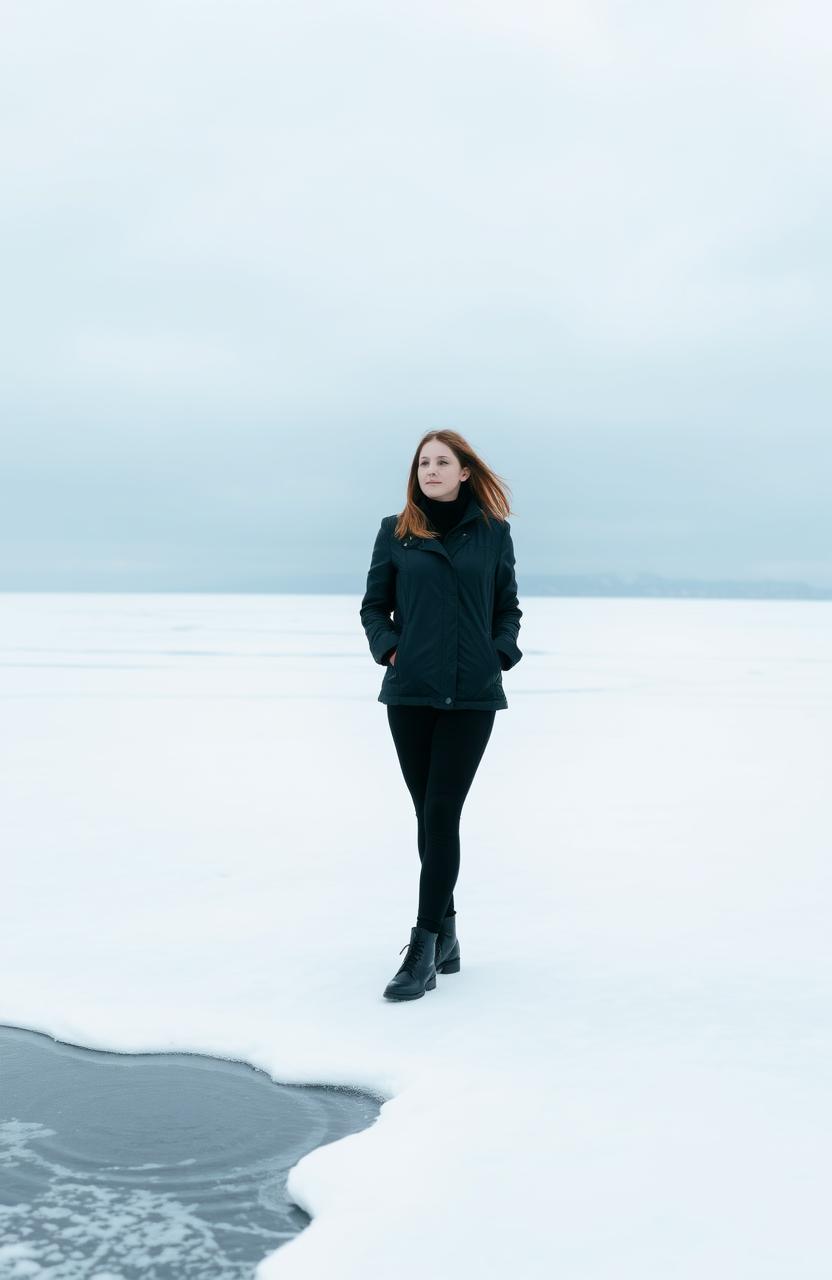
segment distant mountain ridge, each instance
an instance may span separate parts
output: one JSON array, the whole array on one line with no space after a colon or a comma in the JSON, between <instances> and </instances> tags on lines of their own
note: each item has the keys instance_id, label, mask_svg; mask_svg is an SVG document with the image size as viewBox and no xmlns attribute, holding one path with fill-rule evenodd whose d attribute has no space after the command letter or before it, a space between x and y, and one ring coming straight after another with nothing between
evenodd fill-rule
<instances>
[{"instance_id":1,"label":"distant mountain ridge","mask_svg":"<svg viewBox=\"0 0 832 1280\"><path fill-rule=\"evenodd\" d=\"M664 577L658 574L641 572L634 574L604 573L576 575L523 574L522 586L526 593L536 595L722 598L773 599L832 599L832 588L819 588L803 582L768 580L711 580Z\"/></svg>"}]
</instances>

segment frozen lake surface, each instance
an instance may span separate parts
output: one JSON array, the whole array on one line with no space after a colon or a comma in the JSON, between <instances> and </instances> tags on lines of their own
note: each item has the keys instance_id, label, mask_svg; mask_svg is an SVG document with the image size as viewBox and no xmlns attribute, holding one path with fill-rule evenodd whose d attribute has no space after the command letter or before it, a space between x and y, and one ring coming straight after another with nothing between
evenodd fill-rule
<instances>
[{"instance_id":1,"label":"frozen lake surface","mask_svg":"<svg viewBox=\"0 0 832 1280\"><path fill-rule=\"evenodd\" d=\"M308 1225L310 1217L289 1200L285 1187L287 1171L305 1152L371 1125L378 1113L378 1103L364 1094L318 1087L281 1086L247 1065L194 1055L120 1055L88 1050L20 1029L0 1026L0 1276L47 1276L62 1280L87 1280L93 1276L148 1277L158 1280L240 1280L254 1275L256 1263Z\"/></svg>"},{"instance_id":2,"label":"frozen lake surface","mask_svg":"<svg viewBox=\"0 0 832 1280\"><path fill-rule=\"evenodd\" d=\"M832 1136L832 813L829 802L829 744L832 739L832 602L521 598L523 660L503 678L507 697L462 813L460 878L454 895L463 966L420 1000L393 1005L381 996L415 920L418 862L415 817L377 695L384 670L371 660L358 616L363 581L354 596L0 595L0 836L3 846L0 1022L44 1032L76 1045L130 1053L193 1052L247 1063L286 1083L351 1086L383 1100L377 1123L301 1155L288 1173L287 1195L312 1221L257 1266L258 1280L424 1279L426 1273L480 1280L829 1280L828 1170Z\"/></svg>"}]
</instances>

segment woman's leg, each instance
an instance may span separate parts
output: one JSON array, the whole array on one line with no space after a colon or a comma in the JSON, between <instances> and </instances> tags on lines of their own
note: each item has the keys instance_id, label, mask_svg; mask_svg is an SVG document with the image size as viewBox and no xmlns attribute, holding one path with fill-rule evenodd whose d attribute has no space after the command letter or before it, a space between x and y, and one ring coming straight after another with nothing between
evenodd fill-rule
<instances>
[{"instance_id":1,"label":"woman's leg","mask_svg":"<svg viewBox=\"0 0 832 1280\"><path fill-rule=\"evenodd\" d=\"M449 714L428 706L387 705L388 720L404 780L412 798L417 819L417 841L420 863L424 860L426 837L424 810L431 760L431 747L435 725L438 717ZM452 894L444 914L452 916L455 912Z\"/></svg>"},{"instance_id":2,"label":"woman's leg","mask_svg":"<svg viewBox=\"0 0 832 1280\"><path fill-rule=\"evenodd\" d=\"M452 910L452 893L458 877L460 862L459 826L462 808L491 734L496 710L462 710L438 712L430 744L429 765L423 807L425 841L420 879L417 925L437 933L446 910Z\"/></svg>"}]
</instances>

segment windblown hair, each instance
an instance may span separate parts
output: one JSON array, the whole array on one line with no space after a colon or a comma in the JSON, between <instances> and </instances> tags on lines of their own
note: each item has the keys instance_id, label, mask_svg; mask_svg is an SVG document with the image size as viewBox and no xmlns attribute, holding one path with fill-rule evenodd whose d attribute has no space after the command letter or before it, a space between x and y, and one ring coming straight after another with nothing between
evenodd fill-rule
<instances>
[{"instance_id":1,"label":"windblown hair","mask_svg":"<svg viewBox=\"0 0 832 1280\"><path fill-rule=\"evenodd\" d=\"M488 525L490 517L503 521L512 513L509 502L510 487L488 467L459 433L451 430L430 431L422 437L416 450L409 473L405 509L399 514L394 533L394 537L401 538L409 535L424 538L432 538L438 536L429 526L426 515L415 500L421 492L418 477L419 460L424 444L436 439L447 446L462 466L470 468L470 475L463 483L470 486L472 496L482 508L483 518Z\"/></svg>"}]
</instances>

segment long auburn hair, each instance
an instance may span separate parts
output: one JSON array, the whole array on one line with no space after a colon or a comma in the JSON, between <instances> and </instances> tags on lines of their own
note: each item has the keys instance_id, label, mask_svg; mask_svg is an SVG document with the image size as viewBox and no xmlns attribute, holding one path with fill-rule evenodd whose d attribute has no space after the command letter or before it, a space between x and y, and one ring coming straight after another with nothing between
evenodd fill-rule
<instances>
[{"instance_id":1,"label":"long auburn hair","mask_svg":"<svg viewBox=\"0 0 832 1280\"><path fill-rule=\"evenodd\" d=\"M408 535L424 538L433 538L438 536L429 526L425 514L416 501L417 496L422 492L418 480L418 469L421 452L426 443L435 439L446 445L459 461L461 467L467 467L471 470L468 479L462 482L470 486L472 495L482 509L484 521L489 524L489 516L502 521L512 514L508 496L510 488L476 453L461 434L451 430L438 430L426 433L419 442L410 469L404 510L399 514L393 535L399 539Z\"/></svg>"}]
</instances>

